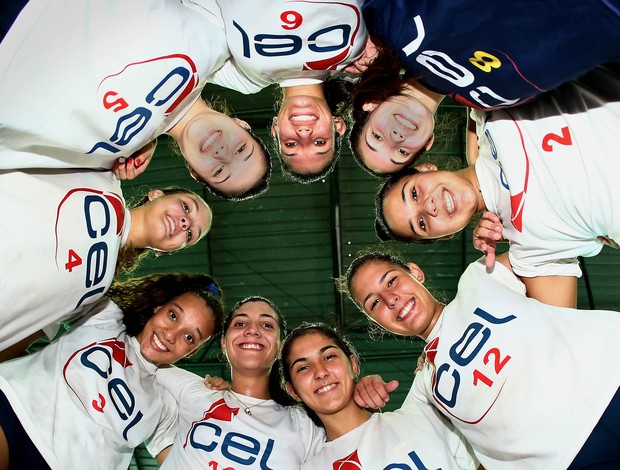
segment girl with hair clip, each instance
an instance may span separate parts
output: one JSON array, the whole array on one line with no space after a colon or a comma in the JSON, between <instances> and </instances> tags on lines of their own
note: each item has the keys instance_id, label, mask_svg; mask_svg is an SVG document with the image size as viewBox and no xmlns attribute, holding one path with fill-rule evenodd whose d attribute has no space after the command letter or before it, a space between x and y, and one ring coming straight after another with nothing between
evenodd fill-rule
<instances>
[{"instance_id":1,"label":"girl with hair clip","mask_svg":"<svg viewBox=\"0 0 620 470\"><path fill-rule=\"evenodd\" d=\"M69 0L35 1L25 5L0 45L0 141L0 169L51 168L76 169L113 169L119 178L131 179L143 172L154 155L157 136L166 133L178 142L192 177L203 183L217 196L238 200L258 195L266 189L271 167L269 156L263 144L251 134L248 124L217 111L199 97L209 78L230 57L220 12L215 0L170 2L163 0L133 1L115 0L74 2Z\"/></svg>"},{"instance_id":2,"label":"girl with hair clip","mask_svg":"<svg viewBox=\"0 0 620 470\"><path fill-rule=\"evenodd\" d=\"M104 298L81 309L82 319L57 340L36 353L0 364L0 468L50 468L57 469L82 468L88 458L88 467L95 469L128 468L135 447L148 439L147 448L154 455L172 442L177 422L177 408L173 397L156 383L155 374L159 367L193 355L211 337L220 331L223 314L218 287L210 276L191 274L156 274L116 283Z\"/></svg>"},{"instance_id":3,"label":"girl with hair clip","mask_svg":"<svg viewBox=\"0 0 620 470\"><path fill-rule=\"evenodd\" d=\"M617 67L601 67L542 96L536 102L513 109L488 112L474 111L478 143L474 150L478 155L469 167L453 172L439 171L431 164L404 170L388 179L377 194L376 203L377 222L382 239L392 238L402 241L423 241L448 237L464 228L478 211L486 211L474 233L474 246L488 254L487 265L492 268L497 240L504 239L510 242L509 259L513 270L526 285L528 295L546 303L569 307L576 306L577 278L582 275L577 258L597 255L606 243L616 248L620 235L620 221L614 208L620 198L616 175L620 172L620 159L614 157L620 145L620 74Z\"/></svg>"},{"instance_id":4,"label":"girl with hair clip","mask_svg":"<svg viewBox=\"0 0 620 470\"><path fill-rule=\"evenodd\" d=\"M212 214L210 208L200 196L188 190L173 187L149 191L134 207L126 207L121 191L120 183L111 172L77 171L63 172L49 170L40 172L12 171L0 172L0 202L5 220L10 221L0 232L0 242L5 248L0 255L0 302L3 306L0 330L0 359L4 360L21 355L30 344L45 333L52 340L61 322L70 319L74 310L101 298L120 271L129 272L149 253L174 252L197 243L211 228Z\"/></svg>"},{"instance_id":5,"label":"girl with hair clip","mask_svg":"<svg viewBox=\"0 0 620 470\"><path fill-rule=\"evenodd\" d=\"M273 468L297 468L308 455L312 455L316 447L323 439L323 433L315 427L304 411L298 407L288 406L295 403L280 388L279 368L276 362L281 342L286 332L285 321L274 304L266 298L255 296L239 301L226 316L220 345L231 369L231 386L229 390L219 391L206 388L202 377L178 368L160 369L156 380L174 395L179 406L179 428L172 447L161 453L157 458L163 468L203 468L208 467L244 469Z\"/></svg>"},{"instance_id":6,"label":"girl with hair clip","mask_svg":"<svg viewBox=\"0 0 620 470\"><path fill-rule=\"evenodd\" d=\"M327 325L319 323L306 323L293 330L284 341L281 352L283 376L287 391L296 400L304 405L309 414L314 414L326 431L327 442L317 454L306 461L301 468L322 470L350 466L357 468L417 468L476 469L477 464L471 450L451 424L433 407L418 403L410 396L406 398L401 408L393 412L371 413L354 402L355 381L360 372L360 360L355 350L346 338Z\"/></svg>"},{"instance_id":7,"label":"girl with hair clip","mask_svg":"<svg viewBox=\"0 0 620 470\"><path fill-rule=\"evenodd\" d=\"M431 146L428 122L420 123L420 119L434 113L436 101L447 95L465 106L487 111L524 104L570 80L575 79L597 66L620 59L620 1L595 0L586 4L577 0L571 0L562 3L521 0L511 3L509 8L504 4L488 0L472 5L465 1L445 3L421 0L371 0L364 3L363 12L370 39L375 45L374 62L367 55L363 61L364 77L357 88L359 95L355 100L355 124L350 137L352 146L359 163L374 174L392 173L413 162L419 152ZM404 79L399 79L402 68L405 72Z\"/></svg>"},{"instance_id":8,"label":"girl with hair clip","mask_svg":"<svg viewBox=\"0 0 620 470\"><path fill-rule=\"evenodd\" d=\"M437 408L462 434L483 466L490 469L559 469L616 468L620 463L620 364L615 359L620 353L620 313L608 311L588 311L550 306L526 297L524 285L513 275L505 258L501 256L491 272L487 272L482 259L470 264L461 277L455 298L445 306L424 288L424 273L418 266L382 252L370 252L357 257L351 264L343 281L351 299L370 319L395 334L420 337L426 342L424 367L417 375L411 392L414 399Z\"/></svg>"},{"instance_id":9,"label":"girl with hair clip","mask_svg":"<svg viewBox=\"0 0 620 470\"><path fill-rule=\"evenodd\" d=\"M308 183L324 178L334 167L339 155L340 137L346 132L346 125L335 103L345 100L345 94L334 99L332 87L338 89L339 84L326 82L327 77L335 72L344 70L347 65L363 55L366 38L366 32L361 12L362 4L361 0L328 1L218 0L224 20L228 45L232 59L213 75L213 83L245 93L255 93L273 84L279 85L283 96L271 128L282 166L286 174L297 182Z\"/></svg>"}]
</instances>

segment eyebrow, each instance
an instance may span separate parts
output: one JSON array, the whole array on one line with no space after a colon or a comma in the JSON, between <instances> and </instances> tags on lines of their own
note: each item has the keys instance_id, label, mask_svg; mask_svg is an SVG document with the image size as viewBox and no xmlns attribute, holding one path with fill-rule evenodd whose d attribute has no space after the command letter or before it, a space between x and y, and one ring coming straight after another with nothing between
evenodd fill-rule
<instances>
[{"instance_id":1,"label":"eyebrow","mask_svg":"<svg viewBox=\"0 0 620 470\"><path fill-rule=\"evenodd\" d=\"M319 353L322 354L326 351L333 348L338 349L335 345L330 344L323 347L319 349ZM300 362L303 362L309 360L305 357L300 357L291 363L289 370L293 368L294 365Z\"/></svg>"},{"instance_id":2,"label":"eyebrow","mask_svg":"<svg viewBox=\"0 0 620 470\"><path fill-rule=\"evenodd\" d=\"M330 148L324 151L317 152L312 155L315 155L320 156L325 155L331 151L333 150L333 146L330 146ZM283 156L291 158L292 157L294 157L298 155L298 153L294 152L296 153L289 153L291 154L283 153L282 154Z\"/></svg>"},{"instance_id":3,"label":"eyebrow","mask_svg":"<svg viewBox=\"0 0 620 470\"><path fill-rule=\"evenodd\" d=\"M387 276L389 274L394 271L395 271L395 269L391 269L387 271L380 277L379 284L382 284ZM362 305L365 305L368 300L374 293L372 292L370 292L364 299L362 303Z\"/></svg>"},{"instance_id":4,"label":"eyebrow","mask_svg":"<svg viewBox=\"0 0 620 470\"><path fill-rule=\"evenodd\" d=\"M250 150L250 152L248 156L244 158L244 162L245 161L249 160L252 155L253 155L255 147L253 144Z\"/></svg>"},{"instance_id":5,"label":"eyebrow","mask_svg":"<svg viewBox=\"0 0 620 470\"><path fill-rule=\"evenodd\" d=\"M367 135L365 135L364 138L365 141L367 146L369 147L371 151L376 152L378 152L377 151L376 147L373 147L370 143L368 139Z\"/></svg>"},{"instance_id":6,"label":"eyebrow","mask_svg":"<svg viewBox=\"0 0 620 470\"><path fill-rule=\"evenodd\" d=\"M229 175L221 181L213 183L216 184L222 184L228 180L229 178L230 180L231 174L227 174Z\"/></svg>"},{"instance_id":7,"label":"eyebrow","mask_svg":"<svg viewBox=\"0 0 620 470\"><path fill-rule=\"evenodd\" d=\"M416 231L413 223L410 218L408 221L408 224L410 228L416 237L420 237L420 236ZM401 196L404 204L405 202L406 204L406 198L405 191L406 181L403 185L401 192Z\"/></svg>"}]
</instances>

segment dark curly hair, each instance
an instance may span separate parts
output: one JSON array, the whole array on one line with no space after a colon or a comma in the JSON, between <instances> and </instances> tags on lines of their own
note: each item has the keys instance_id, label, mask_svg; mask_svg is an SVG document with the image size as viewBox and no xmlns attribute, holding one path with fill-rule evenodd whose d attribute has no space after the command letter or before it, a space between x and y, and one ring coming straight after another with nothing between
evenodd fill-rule
<instances>
[{"instance_id":1,"label":"dark curly hair","mask_svg":"<svg viewBox=\"0 0 620 470\"><path fill-rule=\"evenodd\" d=\"M121 281L115 281L106 294L117 304L124 314L123 320L128 334L134 336L138 334L153 315L156 308L185 293L191 293L202 298L214 317L215 330L211 336L221 333L223 321L223 308L221 298L221 291L215 280L211 276L204 274L174 273L166 273L164 274L153 274Z\"/></svg>"}]
</instances>

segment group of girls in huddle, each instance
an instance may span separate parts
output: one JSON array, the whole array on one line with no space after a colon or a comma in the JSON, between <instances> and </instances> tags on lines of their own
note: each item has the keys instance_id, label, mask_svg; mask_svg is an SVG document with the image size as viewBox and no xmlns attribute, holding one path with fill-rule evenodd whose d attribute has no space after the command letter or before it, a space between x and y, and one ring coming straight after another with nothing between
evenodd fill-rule
<instances>
[{"instance_id":1,"label":"group of girls in huddle","mask_svg":"<svg viewBox=\"0 0 620 470\"><path fill-rule=\"evenodd\" d=\"M134 448L144 442L163 467L264 468L587 468L619 465L620 366L616 366L620 317L616 312L576 310L577 256L595 256L605 244L617 247L613 151L617 144L620 41L620 8L614 1L555 5L524 0L507 7L489 1L479 4L392 0L324 2L284 2L235 0L123 1L30 0L4 4L0 52L0 194L10 225L1 232L2 254L0 353L0 369L0 468L81 468L87 455L92 468L127 468ZM368 410L391 389L375 378L358 380L361 362L347 339L326 324L303 324L286 336L285 320L270 300L255 295L236 304L224 320L221 290L210 275L164 274L121 280L118 274L133 270L146 251L173 252L196 243L211 229L212 211L199 195L179 187L150 190L137 205L126 205L119 180L138 177L154 157L158 135L167 134L177 142L192 177L217 196L239 201L266 191L271 173L270 153L245 122L219 111L200 97L207 81L250 94L277 83L283 99L270 127L283 170L299 182L315 182L335 168L349 113L353 119L350 142L360 166L378 177L389 176L377 197L378 234L403 241L447 238L463 228L477 212L486 211L476 229L476 245L488 258L471 264L462 276L456 298L444 306L425 289L422 269L380 252L357 257L340 283L360 310L389 331L425 340L425 359L401 408L381 415ZM414 169L414 161L434 144L434 115L445 95L473 109L469 167L451 174L428 164ZM220 346L231 369L230 389L216 390L196 375L170 365L193 354L221 332ZM24 355L26 347L44 334L53 339L64 321L69 330L37 353ZM354 84L332 79L334 72L363 72ZM509 254L495 258L495 245L501 238L510 241ZM360 389L373 399L360 402ZM346 97L351 111L338 104Z\"/></svg>"}]
</instances>

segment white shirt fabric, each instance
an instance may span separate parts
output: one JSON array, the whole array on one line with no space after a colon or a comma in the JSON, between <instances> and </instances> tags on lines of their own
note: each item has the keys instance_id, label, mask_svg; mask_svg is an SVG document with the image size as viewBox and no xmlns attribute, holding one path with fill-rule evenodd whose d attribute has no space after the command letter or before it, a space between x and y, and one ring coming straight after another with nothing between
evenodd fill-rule
<instances>
[{"instance_id":1,"label":"white shirt fabric","mask_svg":"<svg viewBox=\"0 0 620 470\"><path fill-rule=\"evenodd\" d=\"M596 256L604 246L596 237L604 235L617 241L620 237L620 212L616 207L620 198L620 161L617 157L620 145L620 74L606 68L599 68L581 78L544 95L533 103L512 109L489 112L474 111L480 148L480 154L475 165L483 197L488 210L499 215L502 221L504 238L510 241L509 257L515 273L527 277L555 275L581 276L576 257Z\"/></svg>"},{"instance_id":2,"label":"white shirt fabric","mask_svg":"<svg viewBox=\"0 0 620 470\"><path fill-rule=\"evenodd\" d=\"M122 196L120 184L112 172L80 171L65 172L49 171L34 172L4 171L0 173L0 204L5 222L0 233L0 283L0 351L42 329L53 339L59 322L67 318L76 307L93 302L102 297L112 283L119 251L128 238L131 221Z\"/></svg>"},{"instance_id":3,"label":"white shirt fabric","mask_svg":"<svg viewBox=\"0 0 620 470\"><path fill-rule=\"evenodd\" d=\"M463 469L474 470L479 466L471 450L450 422L431 406L414 400L410 391L401 408L392 412L374 413L368 421L342 436L326 443L314 457L302 465L302 470L322 470L336 468L357 468L370 470L391 468L406 469Z\"/></svg>"},{"instance_id":4,"label":"white shirt fabric","mask_svg":"<svg viewBox=\"0 0 620 470\"><path fill-rule=\"evenodd\" d=\"M209 75L223 64L229 56L219 10L214 0L199 7L187 1L143 0L30 0L0 45L0 169L36 168L111 168L115 158L128 156L176 124L198 98Z\"/></svg>"},{"instance_id":5,"label":"white shirt fabric","mask_svg":"<svg viewBox=\"0 0 620 470\"><path fill-rule=\"evenodd\" d=\"M609 311L588 311L550 306L526 297L524 285L504 266L496 263L492 274L487 273L482 259L470 264L460 279L456 298L448 304L427 339L425 365L414 385L416 398L432 404L449 419L471 445L481 464L488 469L566 469L584 444L620 385L620 313Z\"/></svg>"},{"instance_id":6,"label":"white shirt fabric","mask_svg":"<svg viewBox=\"0 0 620 470\"><path fill-rule=\"evenodd\" d=\"M157 381L174 395L179 406L179 430L174 443L161 469L205 468L264 469L297 469L308 455L312 455L325 438L323 431L315 426L305 412L300 407L284 407L271 400L258 399L239 394L240 400L230 391L213 391L206 388L201 377L182 369L173 367L157 370ZM250 407L251 416L244 412L245 406Z\"/></svg>"},{"instance_id":7,"label":"white shirt fabric","mask_svg":"<svg viewBox=\"0 0 620 470\"><path fill-rule=\"evenodd\" d=\"M248 94L257 92L274 83L284 87L321 83L331 71L341 70L362 55L367 35L361 12L362 0L327 1L247 0L218 0L225 23L227 40L233 61L228 63L211 78L214 83Z\"/></svg>"},{"instance_id":8,"label":"white shirt fabric","mask_svg":"<svg viewBox=\"0 0 620 470\"><path fill-rule=\"evenodd\" d=\"M142 357L137 339L127 335L122 320L122 311L110 300L105 298L85 308L88 321L36 353L0 364L0 386L28 435L52 469L75 469L84 468L105 470L128 468L134 448L147 439L152 439L147 447L153 456L172 443L177 421L177 409L173 397L155 383L156 366Z\"/></svg>"}]
</instances>

